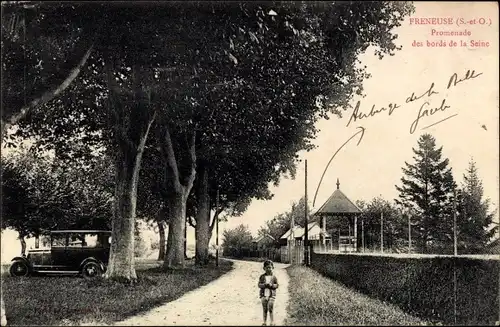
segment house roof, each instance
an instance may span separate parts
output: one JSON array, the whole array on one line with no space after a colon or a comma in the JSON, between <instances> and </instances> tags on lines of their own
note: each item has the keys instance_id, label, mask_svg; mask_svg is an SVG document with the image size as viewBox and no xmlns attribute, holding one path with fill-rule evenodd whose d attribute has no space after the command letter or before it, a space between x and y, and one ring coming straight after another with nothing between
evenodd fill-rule
<instances>
[{"instance_id":1,"label":"house roof","mask_svg":"<svg viewBox=\"0 0 500 327\"><path fill-rule=\"evenodd\" d=\"M337 189L333 193L322 206L318 209L314 215L329 215L333 216L338 215L352 215L357 214L362 212L339 188L340 184L337 178Z\"/></svg>"},{"instance_id":2,"label":"house roof","mask_svg":"<svg viewBox=\"0 0 500 327\"><path fill-rule=\"evenodd\" d=\"M265 238L266 237L270 238L270 239L274 240L274 237L270 236L272 235L267 234L266 235L262 235L257 237L258 238L254 238L252 242L258 243L259 242Z\"/></svg>"},{"instance_id":3,"label":"house roof","mask_svg":"<svg viewBox=\"0 0 500 327\"><path fill-rule=\"evenodd\" d=\"M303 237L305 232L305 228L301 226L298 225L293 227L295 228L293 229L295 238L299 238ZM320 227L319 226L318 222L315 221L308 224L308 232L310 232L312 228L313 228L316 226ZM281 236L281 239L288 239L290 236L290 230L291 232L290 228L288 231ZM327 231L326 236L329 236L328 232Z\"/></svg>"}]
</instances>

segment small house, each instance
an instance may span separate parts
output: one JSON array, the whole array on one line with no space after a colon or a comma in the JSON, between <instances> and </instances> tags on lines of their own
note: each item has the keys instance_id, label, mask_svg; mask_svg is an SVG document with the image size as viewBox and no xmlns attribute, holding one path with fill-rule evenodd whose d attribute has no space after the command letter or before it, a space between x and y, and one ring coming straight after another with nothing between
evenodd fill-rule
<instances>
[{"instance_id":1,"label":"small house","mask_svg":"<svg viewBox=\"0 0 500 327\"><path fill-rule=\"evenodd\" d=\"M255 251L264 250L274 246L275 244L275 238L268 234L264 234L266 235L261 235L256 238L255 237L252 241L252 249Z\"/></svg>"},{"instance_id":2,"label":"small house","mask_svg":"<svg viewBox=\"0 0 500 327\"><path fill-rule=\"evenodd\" d=\"M279 241L281 257L281 262L290 262L290 255L297 257L297 261L301 261L303 257L303 244L305 237L305 228L297 225L293 229L293 234L291 229L282 235ZM320 252L332 248L332 240L331 235L320 227L319 222L315 221L308 224L308 242L315 252ZM325 242L322 242L323 238Z\"/></svg>"}]
</instances>

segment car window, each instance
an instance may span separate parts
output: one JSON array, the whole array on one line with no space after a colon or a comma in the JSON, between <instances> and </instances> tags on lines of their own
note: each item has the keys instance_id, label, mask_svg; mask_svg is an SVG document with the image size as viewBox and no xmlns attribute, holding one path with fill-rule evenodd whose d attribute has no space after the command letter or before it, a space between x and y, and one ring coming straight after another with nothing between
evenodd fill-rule
<instances>
[{"instance_id":1,"label":"car window","mask_svg":"<svg viewBox=\"0 0 500 327\"><path fill-rule=\"evenodd\" d=\"M86 238L85 240L85 235L81 233L70 233L69 236L69 240L68 247L74 248L76 247L77 248L86 247L87 245Z\"/></svg>"},{"instance_id":2,"label":"car window","mask_svg":"<svg viewBox=\"0 0 500 327\"><path fill-rule=\"evenodd\" d=\"M87 244L86 246L89 247L96 247L100 246L99 242L98 241L98 235L96 234L86 234L85 236L85 240Z\"/></svg>"},{"instance_id":3,"label":"car window","mask_svg":"<svg viewBox=\"0 0 500 327\"><path fill-rule=\"evenodd\" d=\"M62 247L66 246L66 234L52 234L51 241L51 243L52 247Z\"/></svg>"},{"instance_id":4,"label":"car window","mask_svg":"<svg viewBox=\"0 0 500 327\"><path fill-rule=\"evenodd\" d=\"M43 237L42 235L40 239L41 243L41 247L43 248L47 248L50 247L50 242L51 244L50 237L50 236L43 235Z\"/></svg>"},{"instance_id":5,"label":"car window","mask_svg":"<svg viewBox=\"0 0 500 327\"><path fill-rule=\"evenodd\" d=\"M111 237L109 233L100 233L98 237L98 246L101 247L109 248L109 247L111 243Z\"/></svg>"}]
</instances>

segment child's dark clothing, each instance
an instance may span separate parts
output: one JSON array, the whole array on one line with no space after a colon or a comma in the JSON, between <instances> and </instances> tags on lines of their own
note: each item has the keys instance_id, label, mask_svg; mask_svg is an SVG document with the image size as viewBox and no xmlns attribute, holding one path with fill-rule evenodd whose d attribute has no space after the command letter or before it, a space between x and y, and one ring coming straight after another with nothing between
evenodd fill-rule
<instances>
[{"instance_id":1,"label":"child's dark clothing","mask_svg":"<svg viewBox=\"0 0 500 327\"><path fill-rule=\"evenodd\" d=\"M260 298L266 297L269 298L273 298L273 300L276 296L276 290L278 287L278 281L275 275L271 275L263 274L259 277L259 294ZM266 282L271 283L271 287L265 287ZM265 280L268 279L267 281Z\"/></svg>"}]
</instances>

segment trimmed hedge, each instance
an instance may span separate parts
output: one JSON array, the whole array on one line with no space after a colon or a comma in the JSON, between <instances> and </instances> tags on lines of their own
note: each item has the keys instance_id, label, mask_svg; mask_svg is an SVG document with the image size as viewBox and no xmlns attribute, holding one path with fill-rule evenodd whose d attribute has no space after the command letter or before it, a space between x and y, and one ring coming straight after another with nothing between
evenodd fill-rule
<instances>
[{"instance_id":1,"label":"trimmed hedge","mask_svg":"<svg viewBox=\"0 0 500 327\"><path fill-rule=\"evenodd\" d=\"M499 296L500 260L445 256L403 257L350 254L317 254L311 251L311 267L317 271L346 285L354 288L366 294L397 305L407 312L426 319L447 324L476 325L494 325L499 319ZM456 317L455 314L455 288L456 290ZM454 282L456 274L456 285Z\"/></svg>"}]
</instances>

